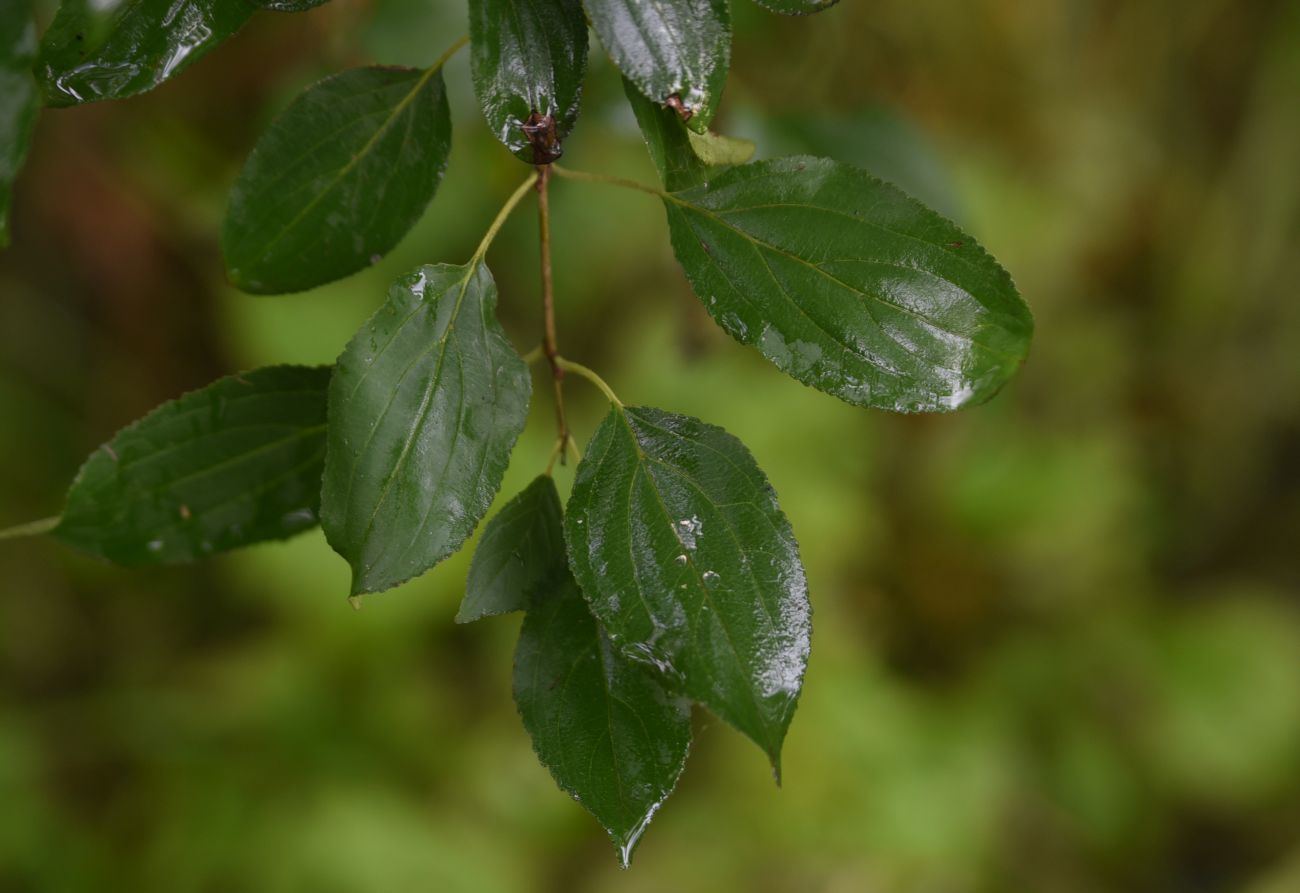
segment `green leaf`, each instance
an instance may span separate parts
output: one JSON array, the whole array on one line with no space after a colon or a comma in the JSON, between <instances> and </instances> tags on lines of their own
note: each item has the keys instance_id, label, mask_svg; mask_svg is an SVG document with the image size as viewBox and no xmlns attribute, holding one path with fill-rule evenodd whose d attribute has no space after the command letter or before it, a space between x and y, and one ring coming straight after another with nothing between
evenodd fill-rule
<instances>
[{"instance_id":1,"label":"green leaf","mask_svg":"<svg viewBox=\"0 0 1300 893\"><path fill-rule=\"evenodd\" d=\"M699 133L688 130L687 135L692 148L697 156L708 166L729 166L747 163L753 156L756 149L755 143L746 139L731 137L711 132Z\"/></svg>"},{"instance_id":2,"label":"green leaf","mask_svg":"<svg viewBox=\"0 0 1300 893\"><path fill-rule=\"evenodd\" d=\"M584 0L591 23L615 64L643 95L664 106L675 96L689 114L689 127L703 132L714 116L726 81L730 58L731 28L728 0L675 0L649 3L638 0Z\"/></svg>"},{"instance_id":3,"label":"green leaf","mask_svg":"<svg viewBox=\"0 0 1300 893\"><path fill-rule=\"evenodd\" d=\"M656 667L670 686L702 704L756 742L768 756L779 776L780 749L796 705L809 652L811 611L796 542L769 483L743 445L724 431L693 418L651 409L614 407L596 432L577 471L565 526L571 565L593 611L624 656Z\"/></svg>"},{"instance_id":4,"label":"green leaf","mask_svg":"<svg viewBox=\"0 0 1300 893\"><path fill-rule=\"evenodd\" d=\"M245 291L268 294L305 290L348 275L375 262L394 247L421 216L442 179L450 147L451 123L440 66L426 70L373 67L350 70L323 80L299 95L260 138L233 189L223 229L225 261L231 282Z\"/></svg>"},{"instance_id":5,"label":"green leaf","mask_svg":"<svg viewBox=\"0 0 1300 893\"><path fill-rule=\"evenodd\" d=\"M352 594L385 590L421 573L457 550L489 508L525 419L531 388L527 368L510 344L493 315L498 292L486 266L476 263L466 266L425 266L392 285L386 304L360 329L339 359L330 389L328 448L322 497L322 523L330 545L352 564Z\"/></svg>"},{"instance_id":6,"label":"green leaf","mask_svg":"<svg viewBox=\"0 0 1300 893\"><path fill-rule=\"evenodd\" d=\"M31 69L36 48L36 38L30 0L6 0L0 8L0 249L8 246L10 238L8 223L9 209L13 184L25 160L39 110L38 93Z\"/></svg>"},{"instance_id":7,"label":"green leaf","mask_svg":"<svg viewBox=\"0 0 1300 893\"><path fill-rule=\"evenodd\" d=\"M486 527L471 562L464 599L455 619L457 623L468 623L486 616L497 615L525 609L536 588L567 568L562 527L562 507L553 479L548 475L541 475L497 513Z\"/></svg>"},{"instance_id":8,"label":"green leaf","mask_svg":"<svg viewBox=\"0 0 1300 893\"><path fill-rule=\"evenodd\" d=\"M257 9L247 0L64 0L43 38L35 68L49 106L66 106L102 100L124 98L152 89L189 66L207 52L236 33Z\"/></svg>"},{"instance_id":9,"label":"green leaf","mask_svg":"<svg viewBox=\"0 0 1300 893\"><path fill-rule=\"evenodd\" d=\"M325 445L326 398L330 368L276 366L228 377L163 405L119 433L89 457L70 488L66 508L53 535L69 545L124 565L181 562L261 541L285 538L316 525Z\"/></svg>"},{"instance_id":10,"label":"green leaf","mask_svg":"<svg viewBox=\"0 0 1300 893\"><path fill-rule=\"evenodd\" d=\"M665 187L670 190L680 190L703 183L713 173L698 155L691 143L688 131L676 113L645 98L629 80L623 78L624 89L641 131L652 161Z\"/></svg>"},{"instance_id":11,"label":"green leaf","mask_svg":"<svg viewBox=\"0 0 1300 893\"><path fill-rule=\"evenodd\" d=\"M329 0L254 0L259 6L270 11L283 12L302 12L322 5Z\"/></svg>"},{"instance_id":12,"label":"green leaf","mask_svg":"<svg viewBox=\"0 0 1300 893\"><path fill-rule=\"evenodd\" d=\"M786 15L805 15L815 13L827 9L836 4L840 0L755 0L762 6L774 12Z\"/></svg>"},{"instance_id":13,"label":"green leaf","mask_svg":"<svg viewBox=\"0 0 1300 893\"><path fill-rule=\"evenodd\" d=\"M620 656L597 625L571 576L565 573L548 589L542 590L524 618L515 658L513 695L540 761L550 770L558 785L587 809L609 832L624 867L657 808L669 797L685 764L690 742L689 704L669 696L647 669Z\"/></svg>"},{"instance_id":14,"label":"green leaf","mask_svg":"<svg viewBox=\"0 0 1300 893\"><path fill-rule=\"evenodd\" d=\"M587 25L580 0L469 0L472 74L476 93L490 128L514 155L527 163L544 164L561 157L563 140L570 134L577 120L588 49Z\"/></svg>"},{"instance_id":15,"label":"green leaf","mask_svg":"<svg viewBox=\"0 0 1300 893\"><path fill-rule=\"evenodd\" d=\"M857 405L901 411L946 411L981 402L995 394L1023 362L1033 332L1032 316L1008 275L969 235L895 188L855 168L829 160L795 157L751 164L729 170L705 184L665 196L673 248L695 292L718 323L738 341L755 346L777 366L800 381Z\"/></svg>"}]
</instances>

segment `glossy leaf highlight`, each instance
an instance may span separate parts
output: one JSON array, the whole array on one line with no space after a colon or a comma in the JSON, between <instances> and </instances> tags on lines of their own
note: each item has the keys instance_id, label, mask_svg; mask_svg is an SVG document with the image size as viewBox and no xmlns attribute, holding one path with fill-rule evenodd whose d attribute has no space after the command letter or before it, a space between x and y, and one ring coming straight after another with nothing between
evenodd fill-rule
<instances>
[{"instance_id":1,"label":"glossy leaf highlight","mask_svg":"<svg viewBox=\"0 0 1300 893\"><path fill-rule=\"evenodd\" d=\"M562 507L553 479L548 475L541 475L502 508L488 523L477 546L469 571L464 598L455 620L459 623L468 623L486 616L497 615L525 609L532 594L544 583L567 571L562 525Z\"/></svg>"},{"instance_id":2,"label":"glossy leaf highlight","mask_svg":"<svg viewBox=\"0 0 1300 893\"><path fill-rule=\"evenodd\" d=\"M326 397L330 368L276 366L228 377L162 405L91 454L70 488L64 513L53 535L71 546L124 565L183 562L263 540L282 539L316 525L325 445Z\"/></svg>"},{"instance_id":3,"label":"glossy leaf highlight","mask_svg":"<svg viewBox=\"0 0 1300 893\"><path fill-rule=\"evenodd\" d=\"M0 249L8 246L10 239L8 218L13 184L26 158L39 109L39 96L31 70L36 47L35 29L30 0L6 0L0 8Z\"/></svg>"},{"instance_id":4,"label":"glossy leaf highlight","mask_svg":"<svg viewBox=\"0 0 1300 893\"><path fill-rule=\"evenodd\" d=\"M328 541L353 566L352 594L387 589L420 574L458 549L487 511L500 485L512 448L526 417L531 385L526 367L493 317L498 292L485 265L426 266L392 285L386 304L366 322L339 358L330 388L328 448L322 497L322 522Z\"/></svg>"},{"instance_id":5,"label":"glossy leaf highlight","mask_svg":"<svg viewBox=\"0 0 1300 893\"><path fill-rule=\"evenodd\" d=\"M729 433L693 418L653 409L614 407L596 432L577 471L565 526L571 565L593 611L623 655L656 668L667 685L701 703L760 745L779 774L780 750L799 695L810 646L811 610L797 544L769 483L743 445Z\"/></svg>"},{"instance_id":6,"label":"glossy leaf highlight","mask_svg":"<svg viewBox=\"0 0 1300 893\"><path fill-rule=\"evenodd\" d=\"M350 70L323 80L299 95L262 135L233 188L223 228L223 246L228 274L233 284L247 292L272 294L298 291L324 284L369 266L393 248L421 216L441 181L450 147L451 125L441 70L373 67Z\"/></svg>"},{"instance_id":7,"label":"glossy leaf highlight","mask_svg":"<svg viewBox=\"0 0 1300 893\"><path fill-rule=\"evenodd\" d=\"M152 89L186 68L206 53L235 34L257 9L248 0L64 0L41 42L36 68L47 106L63 106L128 97Z\"/></svg>"},{"instance_id":8,"label":"glossy leaf highlight","mask_svg":"<svg viewBox=\"0 0 1300 893\"><path fill-rule=\"evenodd\" d=\"M703 132L717 111L730 63L731 27L728 0L677 0L654 2L639 0L584 0L591 24L615 64L643 95L659 105L667 105L674 96L689 114L689 127Z\"/></svg>"},{"instance_id":9,"label":"glossy leaf highlight","mask_svg":"<svg viewBox=\"0 0 1300 893\"><path fill-rule=\"evenodd\" d=\"M687 757L690 741L689 703L670 696L646 667L626 659L612 645L590 613L574 580L566 573L540 593L524 618L515 658L513 694L521 717L539 758L560 785L608 830L624 867L656 810L672 792Z\"/></svg>"},{"instance_id":10,"label":"glossy leaf highlight","mask_svg":"<svg viewBox=\"0 0 1300 893\"><path fill-rule=\"evenodd\" d=\"M580 0L469 0L472 76L477 97L489 125L500 141L519 159L534 164L550 163L562 155L562 145L576 123L587 62L588 28Z\"/></svg>"},{"instance_id":11,"label":"glossy leaf highlight","mask_svg":"<svg viewBox=\"0 0 1300 893\"><path fill-rule=\"evenodd\" d=\"M822 159L796 156L732 168L704 184L665 196L673 249L697 295L720 325L740 342L757 347L773 363L796 379L854 404L906 412L951 410L988 400L1016 372L1027 353L1033 327L1031 314L1005 271L966 233L895 188L853 167Z\"/></svg>"}]
</instances>

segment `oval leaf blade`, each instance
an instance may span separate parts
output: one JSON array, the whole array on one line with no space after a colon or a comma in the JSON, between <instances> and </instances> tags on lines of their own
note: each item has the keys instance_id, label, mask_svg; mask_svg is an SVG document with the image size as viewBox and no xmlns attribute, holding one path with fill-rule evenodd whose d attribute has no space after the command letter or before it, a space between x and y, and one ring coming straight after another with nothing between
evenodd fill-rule
<instances>
[{"instance_id":1,"label":"oval leaf blade","mask_svg":"<svg viewBox=\"0 0 1300 893\"><path fill-rule=\"evenodd\" d=\"M705 184L664 196L674 251L697 295L720 325L737 340L755 347L793 378L857 405L907 412L951 410L990 399L1019 367L1028 350L1033 328L1031 313L1006 272L968 234L895 188L853 167L825 159L785 158L732 168Z\"/></svg>"},{"instance_id":2,"label":"oval leaf blade","mask_svg":"<svg viewBox=\"0 0 1300 893\"><path fill-rule=\"evenodd\" d=\"M652 409L614 407L598 429L577 472L564 527L573 571L596 615L624 656L658 667L668 684L705 706L760 745L779 774L780 749L796 705L809 652L811 623L805 576L794 537L767 480L743 445L725 431L692 418Z\"/></svg>"},{"instance_id":3,"label":"oval leaf blade","mask_svg":"<svg viewBox=\"0 0 1300 893\"><path fill-rule=\"evenodd\" d=\"M30 0L7 0L0 10L0 248L7 247L10 240L8 218L13 184L25 160L39 110L39 99L31 68L36 46L35 28Z\"/></svg>"},{"instance_id":4,"label":"oval leaf blade","mask_svg":"<svg viewBox=\"0 0 1300 893\"><path fill-rule=\"evenodd\" d=\"M152 89L183 70L213 48L235 34L257 9L247 0L64 0L41 42L36 69L48 106L63 106L128 97Z\"/></svg>"},{"instance_id":5,"label":"oval leaf blade","mask_svg":"<svg viewBox=\"0 0 1300 893\"><path fill-rule=\"evenodd\" d=\"M265 540L284 538L316 525L325 443L326 399L330 368L277 366L228 377L161 406L117 435L88 458L69 490L66 508L53 535L67 544L118 563L131 565L190 561L214 553Z\"/></svg>"},{"instance_id":6,"label":"oval leaf blade","mask_svg":"<svg viewBox=\"0 0 1300 893\"><path fill-rule=\"evenodd\" d=\"M562 527L562 507L553 479L548 475L541 475L500 510L487 525L471 562L463 601L454 621L466 623L488 616L503 614L527 608L530 597L540 585L554 577L558 571L567 570Z\"/></svg>"},{"instance_id":7,"label":"oval leaf blade","mask_svg":"<svg viewBox=\"0 0 1300 893\"><path fill-rule=\"evenodd\" d=\"M512 448L525 420L532 385L526 368L494 318L497 290L485 265L426 266L392 285L386 303L358 332L339 359L330 388L328 447L322 495L322 524L331 546L353 566L353 595L390 588L421 573L457 550L487 511L500 484Z\"/></svg>"},{"instance_id":8,"label":"oval leaf blade","mask_svg":"<svg viewBox=\"0 0 1300 893\"><path fill-rule=\"evenodd\" d=\"M591 23L616 66L648 99L665 106L675 96L689 116L689 127L703 132L715 114L726 80L730 59L731 29L728 0L678 0L648 3L641 0L584 0Z\"/></svg>"},{"instance_id":9,"label":"oval leaf blade","mask_svg":"<svg viewBox=\"0 0 1300 893\"><path fill-rule=\"evenodd\" d=\"M561 157L563 140L570 134L577 120L588 49L587 24L580 0L470 0L471 69L476 94L491 130L516 157L528 163L545 164Z\"/></svg>"},{"instance_id":10,"label":"oval leaf blade","mask_svg":"<svg viewBox=\"0 0 1300 893\"><path fill-rule=\"evenodd\" d=\"M223 228L223 247L229 279L247 292L270 294L305 290L346 276L370 265L393 248L421 216L441 181L450 147L451 125L441 70L369 67L350 70L323 80L300 94L262 135L233 188Z\"/></svg>"},{"instance_id":11,"label":"oval leaf blade","mask_svg":"<svg viewBox=\"0 0 1300 893\"><path fill-rule=\"evenodd\" d=\"M593 618L575 582L566 572L537 598L525 616L516 650L513 687L516 704L540 761L550 770L557 783L608 829L624 868L654 813L672 791L686 761L690 742L689 704L669 696L646 668L626 659L614 649Z\"/></svg>"}]
</instances>

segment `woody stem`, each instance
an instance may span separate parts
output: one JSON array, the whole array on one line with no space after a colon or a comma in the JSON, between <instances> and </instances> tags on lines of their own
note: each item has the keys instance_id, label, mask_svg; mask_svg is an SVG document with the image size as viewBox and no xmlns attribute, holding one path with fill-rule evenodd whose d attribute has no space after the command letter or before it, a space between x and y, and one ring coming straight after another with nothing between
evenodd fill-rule
<instances>
[{"instance_id":1,"label":"woody stem","mask_svg":"<svg viewBox=\"0 0 1300 893\"><path fill-rule=\"evenodd\" d=\"M552 373L559 444L559 457L562 465L565 461L565 447L570 439L563 399L563 381L565 372L560 363L554 308L553 282L550 243L549 200L548 188L551 171L551 165L538 165L538 175L536 186L538 197L543 317L543 338L542 349Z\"/></svg>"}]
</instances>

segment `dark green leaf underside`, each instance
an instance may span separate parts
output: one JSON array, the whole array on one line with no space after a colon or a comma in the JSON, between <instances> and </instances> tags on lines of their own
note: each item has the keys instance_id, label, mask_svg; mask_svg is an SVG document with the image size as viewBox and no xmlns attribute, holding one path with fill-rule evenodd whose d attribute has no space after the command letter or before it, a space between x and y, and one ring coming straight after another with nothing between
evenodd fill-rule
<instances>
[{"instance_id":1,"label":"dark green leaf underside","mask_svg":"<svg viewBox=\"0 0 1300 893\"><path fill-rule=\"evenodd\" d=\"M582 83L586 70L588 45L587 24L580 0L469 0L472 75L477 96L491 130L515 156L528 163L547 163L562 155L562 144L575 125L579 111ZM533 119L533 114L553 122L553 133ZM531 139L525 125L536 128Z\"/></svg>"},{"instance_id":2,"label":"dark green leaf underside","mask_svg":"<svg viewBox=\"0 0 1300 893\"><path fill-rule=\"evenodd\" d=\"M713 172L702 160L691 145L686 128L676 113L645 98L631 82L624 78L624 89L646 143L648 151L663 184L670 191L681 190L703 183Z\"/></svg>"},{"instance_id":3,"label":"dark green leaf underside","mask_svg":"<svg viewBox=\"0 0 1300 893\"><path fill-rule=\"evenodd\" d=\"M494 319L497 290L485 265L424 267L394 284L385 303L360 330L340 356L330 388L328 449L322 497L322 523L329 542L353 567L352 594L384 590L418 575L457 550L487 511L500 485L511 449L525 421L531 386L526 367Z\"/></svg>"},{"instance_id":4,"label":"dark green leaf underside","mask_svg":"<svg viewBox=\"0 0 1300 893\"><path fill-rule=\"evenodd\" d=\"M564 527L572 568L595 614L623 655L656 668L669 686L704 705L756 742L778 768L780 748L796 705L809 650L811 613L797 545L770 485L744 446L727 432L692 418L652 409L614 407L598 429L578 469Z\"/></svg>"},{"instance_id":5,"label":"dark green leaf underside","mask_svg":"<svg viewBox=\"0 0 1300 893\"><path fill-rule=\"evenodd\" d=\"M675 0L671 2L644 2L640 0L584 0L593 27L617 67L645 97L661 105L675 95L691 113L690 127L703 131L715 115L726 80L730 59L731 30L728 0Z\"/></svg>"},{"instance_id":6,"label":"dark green leaf underside","mask_svg":"<svg viewBox=\"0 0 1300 893\"><path fill-rule=\"evenodd\" d=\"M256 542L287 537L316 525L325 445L325 415L329 368L278 366L229 377L163 405L121 432L88 459L69 490L66 508L53 535L70 545L121 564L182 562Z\"/></svg>"},{"instance_id":7,"label":"dark green leaf underside","mask_svg":"<svg viewBox=\"0 0 1300 893\"><path fill-rule=\"evenodd\" d=\"M245 0L73 0L64 0L41 42L36 68L48 106L65 106L101 100L125 98L151 89L172 77L239 30L257 8Z\"/></svg>"},{"instance_id":8,"label":"dark green leaf underside","mask_svg":"<svg viewBox=\"0 0 1300 893\"><path fill-rule=\"evenodd\" d=\"M624 866L658 806L669 796L685 763L690 743L689 705L669 696L646 668L622 657L612 646L591 615L574 581L567 573L539 594L524 619L515 658L514 693L519 712L541 762L550 770L557 783L587 809L609 831Z\"/></svg>"},{"instance_id":9,"label":"dark green leaf underside","mask_svg":"<svg viewBox=\"0 0 1300 893\"><path fill-rule=\"evenodd\" d=\"M31 70L36 47L35 29L30 0L6 0L0 8L0 249L9 244L9 210L13 184L25 160L39 109L38 91Z\"/></svg>"},{"instance_id":10,"label":"dark green leaf underside","mask_svg":"<svg viewBox=\"0 0 1300 893\"><path fill-rule=\"evenodd\" d=\"M1031 342L1032 317L1008 275L969 235L893 187L857 169L830 160L795 157L736 167L699 186L665 197L673 248L694 290L717 321L737 340L755 347L792 377L855 404L906 412L951 410L987 400L1018 370Z\"/></svg>"},{"instance_id":11,"label":"dark green leaf underside","mask_svg":"<svg viewBox=\"0 0 1300 893\"><path fill-rule=\"evenodd\" d=\"M304 290L337 279L369 266L393 248L421 216L441 181L450 147L451 124L441 71L375 67L350 70L326 79L300 94L263 134L235 184L223 228L223 246L229 278L238 288L255 293L280 293Z\"/></svg>"},{"instance_id":12,"label":"dark green leaf underside","mask_svg":"<svg viewBox=\"0 0 1300 893\"><path fill-rule=\"evenodd\" d=\"M541 475L500 510L487 525L477 546L469 571L464 598L455 620L459 623L468 623L481 618L526 609L531 596L541 584L567 571L562 528L562 507L553 479L548 475Z\"/></svg>"}]
</instances>

